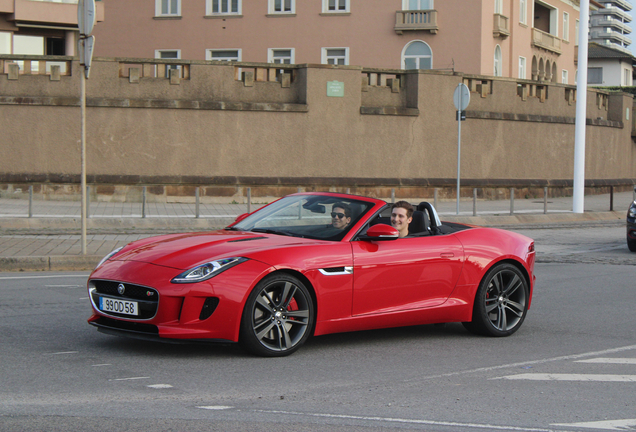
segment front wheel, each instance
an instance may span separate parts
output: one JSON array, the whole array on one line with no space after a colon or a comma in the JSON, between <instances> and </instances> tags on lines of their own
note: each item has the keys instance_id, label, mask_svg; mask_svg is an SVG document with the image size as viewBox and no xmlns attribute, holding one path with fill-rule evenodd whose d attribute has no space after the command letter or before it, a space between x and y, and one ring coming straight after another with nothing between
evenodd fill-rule
<instances>
[{"instance_id":1,"label":"front wheel","mask_svg":"<svg viewBox=\"0 0 636 432\"><path fill-rule=\"evenodd\" d=\"M636 240L633 240L629 238L627 238L627 245L630 251L632 252L636 252Z\"/></svg>"},{"instance_id":2,"label":"front wheel","mask_svg":"<svg viewBox=\"0 0 636 432\"><path fill-rule=\"evenodd\" d=\"M269 275L258 283L249 296L243 312L239 339L242 346L248 351L257 355L269 357L279 357L291 354L301 347L312 333L315 320L315 309L312 297L309 291L299 279L293 276L285 274Z\"/></svg>"},{"instance_id":3,"label":"front wheel","mask_svg":"<svg viewBox=\"0 0 636 432\"><path fill-rule=\"evenodd\" d=\"M527 314L529 297L529 291L527 281L519 269L512 264L504 263L496 265L487 272L477 291L473 309L473 318L471 322L463 323L468 330L474 333L490 336L507 336L513 334L522 324Z\"/></svg>"}]
</instances>

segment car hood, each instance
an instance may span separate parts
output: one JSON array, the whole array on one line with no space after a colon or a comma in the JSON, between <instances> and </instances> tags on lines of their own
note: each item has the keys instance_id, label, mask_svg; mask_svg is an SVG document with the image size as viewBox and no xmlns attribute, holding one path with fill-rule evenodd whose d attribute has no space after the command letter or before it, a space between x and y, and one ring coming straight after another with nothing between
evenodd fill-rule
<instances>
[{"instance_id":1,"label":"car hood","mask_svg":"<svg viewBox=\"0 0 636 432\"><path fill-rule=\"evenodd\" d=\"M147 263L184 270L199 264L217 259L241 256L248 258L254 253L288 246L321 243L325 243L323 241L276 235L236 231L221 230L209 232L167 235L139 240L129 244L110 260L117 261L133 261Z\"/></svg>"}]
</instances>

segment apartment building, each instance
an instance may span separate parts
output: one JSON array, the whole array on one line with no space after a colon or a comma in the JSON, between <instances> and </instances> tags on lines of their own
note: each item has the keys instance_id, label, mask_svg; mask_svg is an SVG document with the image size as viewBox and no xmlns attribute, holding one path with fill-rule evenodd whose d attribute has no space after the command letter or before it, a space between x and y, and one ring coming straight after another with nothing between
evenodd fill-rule
<instances>
[{"instance_id":1,"label":"apartment building","mask_svg":"<svg viewBox=\"0 0 636 432\"><path fill-rule=\"evenodd\" d=\"M75 55L78 35L77 0L0 0L0 54L35 55ZM96 4L96 17L98 23L104 20L104 2L98 0Z\"/></svg>"},{"instance_id":2,"label":"apartment building","mask_svg":"<svg viewBox=\"0 0 636 432\"><path fill-rule=\"evenodd\" d=\"M372 68L456 70L464 73L573 84L576 71L575 57L579 22L579 2L575 0L148 0L142 1L107 0L105 21L95 27L96 42L95 56L126 57L310 64L359 65ZM591 8L595 10L601 6L592 0Z\"/></svg>"},{"instance_id":3,"label":"apartment building","mask_svg":"<svg viewBox=\"0 0 636 432\"><path fill-rule=\"evenodd\" d=\"M600 3L605 7L591 13L590 22L590 30L589 41L617 50L631 54L629 47L632 42L629 36L632 30L629 23L632 21L631 11L632 7L630 0L601 0Z\"/></svg>"}]
</instances>

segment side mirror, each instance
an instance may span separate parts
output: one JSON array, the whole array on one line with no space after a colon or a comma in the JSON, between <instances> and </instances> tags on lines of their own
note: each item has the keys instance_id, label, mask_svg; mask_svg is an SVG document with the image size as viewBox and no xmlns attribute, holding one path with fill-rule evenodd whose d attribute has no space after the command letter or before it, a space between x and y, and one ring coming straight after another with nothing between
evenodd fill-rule
<instances>
[{"instance_id":1,"label":"side mirror","mask_svg":"<svg viewBox=\"0 0 636 432\"><path fill-rule=\"evenodd\" d=\"M366 234L360 237L361 240L372 241L379 241L394 240L399 238L399 233L397 229L389 225L383 224L379 224L372 226L367 230Z\"/></svg>"},{"instance_id":2,"label":"side mirror","mask_svg":"<svg viewBox=\"0 0 636 432\"><path fill-rule=\"evenodd\" d=\"M235 223L237 223L243 220L251 214L249 213L244 213L236 217L234 224Z\"/></svg>"}]
</instances>

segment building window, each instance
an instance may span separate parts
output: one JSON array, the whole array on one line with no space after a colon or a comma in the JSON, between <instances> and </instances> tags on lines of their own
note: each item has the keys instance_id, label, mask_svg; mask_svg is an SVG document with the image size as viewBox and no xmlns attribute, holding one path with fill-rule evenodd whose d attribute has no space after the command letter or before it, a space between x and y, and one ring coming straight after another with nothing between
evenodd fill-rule
<instances>
[{"instance_id":1,"label":"building window","mask_svg":"<svg viewBox=\"0 0 636 432\"><path fill-rule=\"evenodd\" d=\"M295 0L269 0L269 14L295 14Z\"/></svg>"},{"instance_id":2,"label":"building window","mask_svg":"<svg viewBox=\"0 0 636 432\"><path fill-rule=\"evenodd\" d=\"M156 11L155 16L181 16L181 0L156 0Z\"/></svg>"},{"instance_id":3,"label":"building window","mask_svg":"<svg viewBox=\"0 0 636 432\"><path fill-rule=\"evenodd\" d=\"M346 13L350 12L350 0L323 0L323 13Z\"/></svg>"},{"instance_id":4,"label":"building window","mask_svg":"<svg viewBox=\"0 0 636 432\"><path fill-rule=\"evenodd\" d=\"M577 45L578 47L579 41L579 21L578 18L575 22L575 45Z\"/></svg>"},{"instance_id":5,"label":"building window","mask_svg":"<svg viewBox=\"0 0 636 432\"><path fill-rule=\"evenodd\" d=\"M402 56L402 63L403 69L432 69L432 51L429 45L422 41L413 41L405 46Z\"/></svg>"},{"instance_id":6,"label":"building window","mask_svg":"<svg viewBox=\"0 0 636 432\"><path fill-rule=\"evenodd\" d=\"M12 33L6 32L0 32L0 54L12 54L11 50L12 42Z\"/></svg>"},{"instance_id":7,"label":"building window","mask_svg":"<svg viewBox=\"0 0 636 432\"><path fill-rule=\"evenodd\" d=\"M495 0L495 9L494 13L497 14L503 15L503 0Z\"/></svg>"},{"instance_id":8,"label":"building window","mask_svg":"<svg viewBox=\"0 0 636 432\"><path fill-rule=\"evenodd\" d=\"M588 68L588 84L602 84L603 82L603 68L599 67L591 67L593 68Z\"/></svg>"},{"instance_id":9,"label":"building window","mask_svg":"<svg viewBox=\"0 0 636 432\"><path fill-rule=\"evenodd\" d=\"M494 76L499 77L503 75L502 72L502 53L501 48L498 44L495 48L494 57Z\"/></svg>"},{"instance_id":10,"label":"building window","mask_svg":"<svg viewBox=\"0 0 636 432\"><path fill-rule=\"evenodd\" d=\"M206 52L206 60L221 61L241 61L241 57L242 53L240 49L207 49Z\"/></svg>"},{"instance_id":11,"label":"building window","mask_svg":"<svg viewBox=\"0 0 636 432\"><path fill-rule=\"evenodd\" d=\"M631 86L632 84L632 71L629 69L625 68L624 70L623 68L623 86Z\"/></svg>"},{"instance_id":12,"label":"building window","mask_svg":"<svg viewBox=\"0 0 636 432\"><path fill-rule=\"evenodd\" d=\"M268 63L289 64L293 64L295 60L294 59L294 49L269 49L268 54Z\"/></svg>"},{"instance_id":13,"label":"building window","mask_svg":"<svg viewBox=\"0 0 636 432\"><path fill-rule=\"evenodd\" d=\"M434 9L434 0L403 0L403 10L430 10Z\"/></svg>"},{"instance_id":14,"label":"building window","mask_svg":"<svg viewBox=\"0 0 636 432\"><path fill-rule=\"evenodd\" d=\"M520 56L519 59L519 72L518 77L521 79L526 79L526 58Z\"/></svg>"},{"instance_id":15,"label":"building window","mask_svg":"<svg viewBox=\"0 0 636 432\"><path fill-rule=\"evenodd\" d=\"M525 24L527 23L527 5L526 0L520 0L519 2L520 10L519 19L520 23Z\"/></svg>"},{"instance_id":16,"label":"building window","mask_svg":"<svg viewBox=\"0 0 636 432\"><path fill-rule=\"evenodd\" d=\"M568 84L568 71L566 70L562 70L562 84Z\"/></svg>"},{"instance_id":17,"label":"building window","mask_svg":"<svg viewBox=\"0 0 636 432\"><path fill-rule=\"evenodd\" d=\"M241 15L241 0L206 0L206 15Z\"/></svg>"},{"instance_id":18,"label":"building window","mask_svg":"<svg viewBox=\"0 0 636 432\"><path fill-rule=\"evenodd\" d=\"M563 40L568 41L569 41L569 15L566 11L563 14Z\"/></svg>"},{"instance_id":19,"label":"building window","mask_svg":"<svg viewBox=\"0 0 636 432\"><path fill-rule=\"evenodd\" d=\"M321 62L322 64L339 65L349 65L349 48L322 48Z\"/></svg>"},{"instance_id":20,"label":"building window","mask_svg":"<svg viewBox=\"0 0 636 432\"><path fill-rule=\"evenodd\" d=\"M155 50L155 58L162 59L180 59L181 55L180 50ZM167 64L163 66L158 64L157 68L161 67L165 67L165 77L170 77L170 70L174 69L175 70L181 71L180 65L171 64Z\"/></svg>"}]
</instances>

